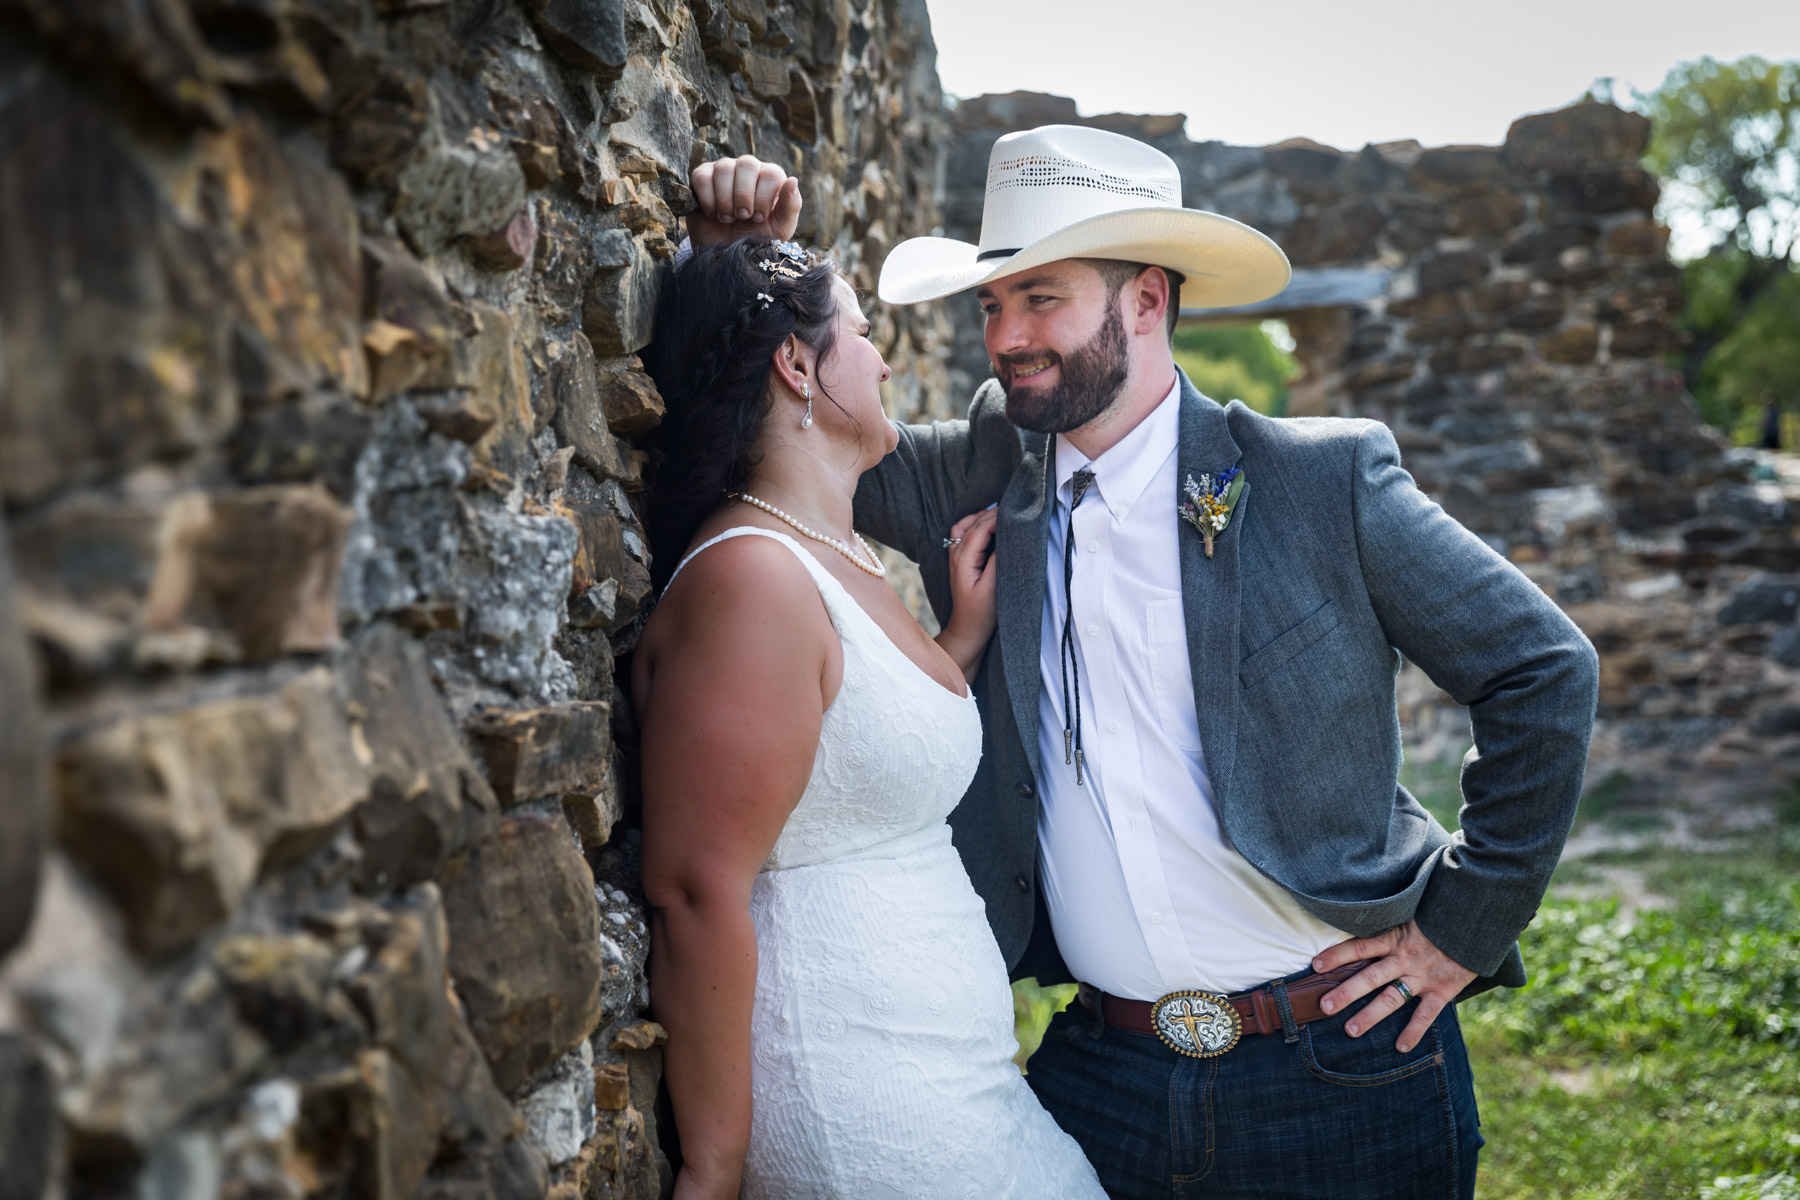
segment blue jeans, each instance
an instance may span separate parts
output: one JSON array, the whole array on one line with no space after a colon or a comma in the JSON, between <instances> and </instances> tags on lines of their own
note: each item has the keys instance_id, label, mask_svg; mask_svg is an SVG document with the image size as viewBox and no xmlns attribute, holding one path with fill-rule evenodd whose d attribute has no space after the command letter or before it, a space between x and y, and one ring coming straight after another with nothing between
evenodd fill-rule
<instances>
[{"instance_id":1,"label":"blue jeans","mask_svg":"<svg viewBox=\"0 0 1800 1200\"><path fill-rule=\"evenodd\" d=\"M1053 1019L1040 1049L1028 1062L1028 1082L1049 1114L1081 1145L1113 1200L1240 1197L1348 1200L1466 1200L1473 1196L1480 1137L1471 1072L1453 1005L1445 1010L1411 1054L1398 1054L1394 1043L1413 1011L1410 1004L1355 1040L1342 1030L1349 1012L1270 1034L1246 1036L1219 1058L1198 1059L1178 1054L1155 1037L1106 1027L1078 1000Z\"/></svg>"}]
</instances>

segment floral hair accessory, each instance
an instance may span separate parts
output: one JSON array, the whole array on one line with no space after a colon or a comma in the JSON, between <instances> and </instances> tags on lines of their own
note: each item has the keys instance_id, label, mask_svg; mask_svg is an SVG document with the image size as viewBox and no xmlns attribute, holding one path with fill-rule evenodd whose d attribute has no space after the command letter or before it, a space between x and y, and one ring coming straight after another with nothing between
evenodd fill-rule
<instances>
[{"instance_id":1,"label":"floral hair accessory","mask_svg":"<svg viewBox=\"0 0 1800 1200\"><path fill-rule=\"evenodd\" d=\"M1207 559L1213 558L1215 538L1227 528L1244 484L1244 476L1239 466L1235 465L1220 474L1203 473L1197 482L1190 474L1182 486L1187 498L1178 504L1178 514L1198 530L1203 538Z\"/></svg>"},{"instance_id":2,"label":"floral hair accessory","mask_svg":"<svg viewBox=\"0 0 1800 1200\"><path fill-rule=\"evenodd\" d=\"M793 241L775 240L769 244L778 257L759 260L757 265L772 276L778 276L795 279L802 278L810 264L806 251Z\"/></svg>"}]
</instances>

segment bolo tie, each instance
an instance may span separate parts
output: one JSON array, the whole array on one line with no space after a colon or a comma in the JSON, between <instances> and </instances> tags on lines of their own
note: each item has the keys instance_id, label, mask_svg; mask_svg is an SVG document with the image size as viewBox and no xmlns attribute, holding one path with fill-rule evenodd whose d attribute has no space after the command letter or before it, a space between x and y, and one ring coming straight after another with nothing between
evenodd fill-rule
<instances>
[{"instance_id":1,"label":"bolo tie","mask_svg":"<svg viewBox=\"0 0 1800 1200\"><path fill-rule=\"evenodd\" d=\"M1075 652L1072 605L1072 574L1075 552L1074 513L1095 478L1094 471L1083 468L1073 473L1072 480L1072 495L1065 535L1063 576L1065 603L1059 653L1064 717L1065 764L1074 764L1076 785L1084 785L1084 759L1079 690L1079 667ZM1075 677L1071 688L1071 671Z\"/></svg>"}]
</instances>

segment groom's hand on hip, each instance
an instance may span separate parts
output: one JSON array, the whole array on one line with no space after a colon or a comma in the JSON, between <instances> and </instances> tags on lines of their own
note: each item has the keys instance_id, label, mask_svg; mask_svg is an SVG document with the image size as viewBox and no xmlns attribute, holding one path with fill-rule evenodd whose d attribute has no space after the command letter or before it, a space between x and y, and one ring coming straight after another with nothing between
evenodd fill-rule
<instances>
[{"instance_id":1,"label":"groom's hand on hip","mask_svg":"<svg viewBox=\"0 0 1800 1200\"><path fill-rule=\"evenodd\" d=\"M1412 1051L1444 1008L1477 976L1440 951L1425 935L1415 921L1410 921L1375 936L1346 940L1318 954L1313 961L1314 971L1328 971L1362 959L1369 964L1324 997L1320 1005L1327 1014L1339 1012L1363 997L1379 991L1375 998L1353 1016L1345 1028L1349 1035L1357 1038L1403 1007L1407 1001L1401 987L1419 1000L1415 1013L1397 1040L1396 1048L1403 1053Z\"/></svg>"},{"instance_id":2,"label":"groom's hand on hip","mask_svg":"<svg viewBox=\"0 0 1800 1200\"><path fill-rule=\"evenodd\" d=\"M784 240L793 238L802 205L798 179L787 175L782 167L747 155L700 164L691 171L690 183L698 208L686 217L688 237L694 247L723 243L758 234Z\"/></svg>"}]
</instances>

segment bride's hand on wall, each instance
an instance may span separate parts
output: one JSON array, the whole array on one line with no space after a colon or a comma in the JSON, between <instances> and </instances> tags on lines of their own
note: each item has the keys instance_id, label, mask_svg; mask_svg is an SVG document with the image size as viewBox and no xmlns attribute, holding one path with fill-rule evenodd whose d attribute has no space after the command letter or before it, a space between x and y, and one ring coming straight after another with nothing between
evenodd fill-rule
<instances>
[{"instance_id":1,"label":"bride's hand on wall","mask_svg":"<svg viewBox=\"0 0 1800 1200\"><path fill-rule=\"evenodd\" d=\"M952 606L951 618L937 638L938 644L955 660L967 679L972 682L997 623L995 539L998 511L992 507L964 517L952 527L948 549Z\"/></svg>"},{"instance_id":2,"label":"bride's hand on wall","mask_svg":"<svg viewBox=\"0 0 1800 1200\"><path fill-rule=\"evenodd\" d=\"M694 248L760 234L784 240L793 238L802 205L798 179L787 175L782 167L748 155L700 164L690 173L690 185L699 208L686 217L688 237Z\"/></svg>"}]
</instances>

